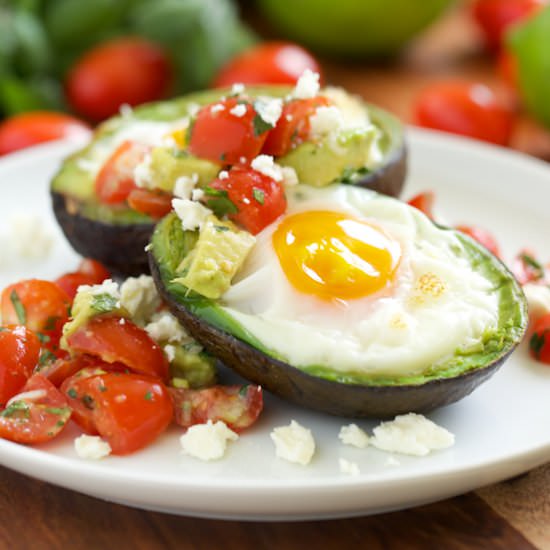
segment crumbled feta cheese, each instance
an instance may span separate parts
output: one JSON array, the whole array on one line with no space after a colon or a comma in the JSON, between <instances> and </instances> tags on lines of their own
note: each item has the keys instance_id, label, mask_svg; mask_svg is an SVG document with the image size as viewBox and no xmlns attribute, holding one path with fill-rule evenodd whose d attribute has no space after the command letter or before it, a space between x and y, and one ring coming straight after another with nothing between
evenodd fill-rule
<instances>
[{"instance_id":1,"label":"crumbled feta cheese","mask_svg":"<svg viewBox=\"0 0 550 550\"><path fill-rule=\"evenodd\" d=\"M299 99L306 99L315 97L318 93L320 89L319 78L319 74L314 72L307 68L300 77L294 89L291 93L291 97Z\"/></svg>"},{"instance_id":2,"label":"crumbled feta cheese","mask_svg":"<svg viewBox=\"0 0 550 550\"><path fill-rule=\"evenodd\" d=\"M272 156L262 154L254 158L251 163L251 167L258 172L270 177L279 182L283 180L283 175L281 167L275 163Z\"/></svg>"},{"instance_id":3,"label":"crumbled feta cheese","mask_svg":"<svg viewBox=\"0 0 550 550\"><path fill-rule=\"evenodd\" d=\"M366 432L357 426L358 425L352 423L352 424L342 426L338 436L342 443L346 445L354 446L360 448L366 448L369 443L369 437Z\"/></svg>"},{"instance_id":4,"label":"crumbled feta cheese","mask_svg":"<svg viewBox=\"0 0 550 550\"><path fill-rule=\"evenodd\" d=\"M163 349L168 360L170 362L174 361L176 354L176 349L174 345L168 344L169 345L165 345Z\"/></svg>"},{"instance_id":5,"label":"crumbled feta cheese","mask_svg":"<svg viewBox=\"0 0 550 550\"><path fill-rule=\"evenodd\" d=\"M184 230L194 230L202 227L202 225L208 216L212 213L210 209L207 208L198 202L186 199L178 199L176 198L172 200L172 207L182 222L182 226Z\"/></svg>"},{"instance_id":6,"label":"crumbled feta cheese","mask_svg":"<svg viewBox=\"0 0 550 550\"><path fill-rule=\"evenodd\" d=\"M299 181L297 174L294 168L287 166L283 166L282 168L283 184L286 186L293 186L298 185Z\"/></svg>"},{"instance_id":7,"label":"crumbled feta cheese","mask_svg":"<svg viewBox=\"0 0 550 550\"><path fill-rule=\"evenodd\" d=\"M194 201L200 201L204 198L205 194L205 192L201 189L195 188L197 189L193 189L191 196L191 200Z\"/></svg>"},{"instance_id":8,"label":"crumbled feta cheese","mask_svg":"<svg viewBox=\"0 0 550 550\"><path fill-rule=\"evenodd\" d=\"M281 116L283 108L283 100L279 98L261 97L254 103L255 110L264 122L274 127Z\"/></svg>"},{"instance_id":9,"label":"crumbled feta cheese","mask_svg":"<svg viewBox=\"0 0 550 550\"><path fill-rule=\"evenodd\" d=\"M238 439L238 435L227 427L225 423L221 421L214 423L210 420L205 424L192 425L180 439L181 446L184 453L204 461L215 460L222 458L226 452L227 441L234 441Z\"/></svg>"},{"instance_id":10,"label":"crumbled feta cheese","mask_svg":"<svg viewBox=\"0 0 550 550\"><path fill-rule=\"evenodd\" d=\"M339 461L339 468L341 473L346 474L353 476L356 476L360 474L360 470L358 465L354 462L349 461L343 458L339 458L338 463Z\"/></svg>"},{"instance_id":11,"label":"crumbled feta cheese","mask_svg":"<svg viewBox=\"0 0 550 550\"><path fill-rule=\"evenodd\" d=\"M231 95L238 95L242 94L245 90L245 88L244 84L240 83L234 83L232 86L231 91Z\"/></svg>"},{"instance_id":12,"label":"crumbled feta cheese","mask_svg":"<svg viewBox=\"0 0 550 550\"><path fill-rule=\"evenodd\" d=\"M150 322L145 326L145 330L154 341L161 342L182 343L190 339L187 333L174 315L167 311L162 311L153 315Z\"/></svg>"},{"instance_id":13,"label":"crumbled feta cheese","mask_svg":"<svg viewBox=\"0 0 550 550\"><path fill-rule=\"evenodd\" d=\"M109 455L112 450L108 442L104 441L100 436L89 436L84 434L74 439L74 444L75 450L78 456L83 459L96 460L103 458Z\"/></svg>"},{"instance_id":14,"label":"crumbled feta cheese","mask_svg":"<svg viewBox=\"0 0 550 550\"><path fill-rule=\"evenodd\" d=\"M229 175L228 171L224 170L223 170L219 172L218 177L221 180L227 179L229 176Z\"/></svg>"},{"instance_id":15,"label":"crumbled feta cheese","mask_svg":"<svg viewBox=\"0 0 550 550\"><path fill-rule=\"evenodd\" d=\"M302 426L293 419L289 426L275 427L270 436L275 445L276 452L276 456L291 462L306 465L310 462L315 450L315 442L312 434L310 430Z\"/></svg>"},{"instance_id":16,"label":"crumbled feta cheese","mask_svg":"<svg viewBox=\"0 0 550 550\"><path fill-rule=\"evenodd\" d=\"M125 280L120 287L120 298L121 304L129 313L132 318L138 325L143 324L150 319L161 303L161 299L158 293L152 277L147 275L141 275L138 277L130 277Z\"/></svg>"},{"instance_id":17,"label":"crumbled feta cheese","mask_svg":"<svg viewBox=\"0 0 550 550\"><path fill-rule=\"evenodd\" d=\"M242 117L246 114L247 110L246 105L242 104L237 104L229 111L230 113L231 114L237 117Z\"/></svg>"},{"instance_id":18,"label":"crumbled feta cheese","mask_svg":"<svg viewBox=\"0 0 550 550\"><path fill-rule=\"evenodd\" d=\"M550 287L544 285L533 283L528 283L522 286L528 305L528 311L531 318L535 319L544 315L550 312Z\"/></svg>"},{"instance_id":19,"label":"crumbled feta cheese","mask_svg":"<svg viewBox=\"0 0 550 550\"><path fill-rule=\"evenodd\" d=\"M343 121L340 109L335 106L319 106L310 118L310 134L315 137L326 135L332 132L338 131L343 125Z\"/></svg>"},{"instance_id":20,"label":"crumbled feta cheese","mask_svg":"<svg viewBox=\"0 0 550 550\"><path fill-rule=\"evenodd\" d=\"M192 195L192 192L199 180L199 177L197 173L193 173L190 177L186 176L182 176L176 179L173 192L174 196L180 199L190 199Z\"/></svg>"},{"instance_id":21,"label":"crumbled feta cheese","mask_svg":"<svg viewBox=\"0 0 550 550\"><path fill-rule=\"evenodd\" d=\"M149 252L153 247L152 243L148 243L144 248L145 253L146 252Z\"/></svg>"},{"instance_id":22,"label":"crumbled feta cheese","mask_svg":"<svg viewBox=\"0 0 550 550\"><path fill-rule=\"evenodd\" d=\"M23 214L15 215L11 220L11 229L12 241L16 254L25 259L41 260L47 257L53 247L54 241L53 235L46 229L41 218L35 216Z\"/></svg>"},{"instance_id":23,"label":"crumbled feta cheese","mask_svg":"<svg viewBox=\"0 0 550 550\"><path fill-rule=\"evenodd\" d=\"M211 106L210 110L212 114L216 114L225 110L225 106L219 103L217 103L212 106Z\"/></svg>"},{"instance_id":24,"label":"crumbled feta cheese","mask_svg":"<svg viewBox=\"0 0 550 550\"><path fill-rule=\"evenodd\" d=\"M187 112L190 117L195 117L198 113L200 111L201 107L199 104L195 103L190 103L187 108Z\"/></svg>"},{"instance_id":25,"label":"crumbled feta cheese","mask_svg":"<svg viewBox=\"0 0 550 550\"><path fill-rule=\"evenodd\" d=\"M124 103L120 105L119 110L121 117L125 118L129 118L133 115L133 111L132 107L128 104Z\"/></svg>"},{"instance_id":26,"label":"crumbled feta cheese","mask_svg":"<svg viewBox=\"0 0 550 550\"><path fill-rule=\"evenodd\" d=\"M88 293L95 296L96 295L108 294L117 300L120 300L120 292L118 283L110 279L105 279L101 284L91 285L80 285L77 290L77 294L84 293Z\"/></svg>"},{"instance_id":27,"label":"crumbled feta cheese","mask_svg":"<svg viewBox=\"0 0 550 550\"><path fill-rule=\"evenodd\" d=\"M392 421L383 422L374 429L374 436L370 440L371 444L382 450L418 456L424 456L435 450L447 448L454 444L454 435L445 429L437 425L422 415L413 413L399 415Z\"/></svg>"},{"instance_id":28,"label":"crumbled feta cheese","mask_svg":"<svg viewBox=\"0 0 550 550\"><path fill-rule=\"evenodd\" d=\"M150 188L152 185L152 176L150 166L151 168L152 157L150 153L146 153L142 160L135 166L134 171L134 180L137 186L143 188Z\"/></svg>"}]
</instances>

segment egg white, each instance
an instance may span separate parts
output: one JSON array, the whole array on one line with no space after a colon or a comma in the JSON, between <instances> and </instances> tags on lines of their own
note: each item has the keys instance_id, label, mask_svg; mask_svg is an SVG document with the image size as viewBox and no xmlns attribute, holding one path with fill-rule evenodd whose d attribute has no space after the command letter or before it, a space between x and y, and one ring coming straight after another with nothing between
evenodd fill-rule
<instances>
[{"instance_id":1,"label":"egg white","mask_svg":"<svg viewBox=\"0 0 550 550\"><path fill-rule=\"evenodd\" d=\"M455 253L464 247L454 233L436 228L423 214L398 201L352 186L340 186L321 188L302 186L289 190L286 216L308 210L333 210L367 220L381 227L401 245L402 257L391 286L377 293L353 300L329 302L297 291L286 278L272 244L272 235L281 219L266 228L258 235L256 244L232 286L221 299L222 307L267 347L295 366L326 366L338 371L371 374L378 376L414 375L453 355L456 350L478 345L485 331L496 328L498 320L498 298L489 281L473 269L467 259Z\"/></svg>"}]
</instances>

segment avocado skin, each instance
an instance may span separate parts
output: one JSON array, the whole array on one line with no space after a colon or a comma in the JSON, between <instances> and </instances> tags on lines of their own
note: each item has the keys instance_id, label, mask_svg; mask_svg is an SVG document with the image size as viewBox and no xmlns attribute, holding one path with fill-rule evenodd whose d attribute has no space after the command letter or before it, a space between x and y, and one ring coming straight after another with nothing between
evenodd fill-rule
<instances>
[{"instance_id":1,"label":"avocado skin","mask_svg":"<svg viewBox=\"0 0 550 550\"><path fill-rule=\"evenodd\" d=\"M287 400L306 407L338 416L382 418L391 418L397 415L411 412L424 413L455 402L470 394L476 387L492 376L513 350L514 346L488 365L451 378L437 379L419 385L373 386L340 383L327 380L308 374L284 362L274 359L228 333L215 328L189 312L185 307L174 300L163 284L160 270L151 251L149 254L149 267L161 297L188 331L206 350L244 378Z\"/></svg>"},{"instance_id":2,"label":"avocado skin","mask_svg":"<svg viewBox=\"0 0 550 550\"><path fill-rule=\"evenodd\" d=\"M57 220L71 246L82 256L92 258L101 262L115 275L139 275L148 271L147 257L144 250L149 241L155 224L148 223L117 225L94 220L82 215L78 211L72 212L69 203L71 199L62 194L52 191L51 193L53 210Z\"/></svg>"}]
</instances>

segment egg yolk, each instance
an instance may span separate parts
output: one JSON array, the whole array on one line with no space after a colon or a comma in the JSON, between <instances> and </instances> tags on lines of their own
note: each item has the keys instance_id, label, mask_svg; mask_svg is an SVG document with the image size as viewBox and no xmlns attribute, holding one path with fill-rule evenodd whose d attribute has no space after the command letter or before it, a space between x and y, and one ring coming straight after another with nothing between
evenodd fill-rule
<instances>
[{"instance_id":1,"label":"egg yolk","mask_svg":"<svg viewBox=\"0 0 550 550\"><path fill-rule=\"evenodd\" d=\"M273 245L281 266L289 282L300 292L313 295L325 300L342 300L355 299L372 294L383 289L391 283L400 259L401 251L400 245L377 226L341 213L328 211L309 211L288 216L279 225L273 234Z\"/></svg>"}]
</instances>

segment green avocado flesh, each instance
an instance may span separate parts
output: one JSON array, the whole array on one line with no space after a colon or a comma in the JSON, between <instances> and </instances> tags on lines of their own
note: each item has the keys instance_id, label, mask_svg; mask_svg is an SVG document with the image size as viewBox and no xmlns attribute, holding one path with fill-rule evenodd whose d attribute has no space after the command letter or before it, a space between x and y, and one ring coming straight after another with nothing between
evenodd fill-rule
<instances>
[{"instance_id":1,"label":"green avocado flesh","mask_svg":"<svg viewBox=\"0 0 550 550\"><path fill-rule=\"evenodd\" d=\"M468 237L456 232L463 246L456 250L456 254L467 258L472 268L490 282L498 298L499 308L498 323L495 329L487 330L479 344L466 350L455 350L453 357L447 357L418 374L393 377L386 375L336 371L326 366L312 365L298 368L305 373L329 381L353 385L376 386L389 386L420 385L431 381L451 378L491 365L507 354L522 338L527 322L526 302L520 287L504 265L484 248ZM196 243L197 232L183 231L179 218L171 213L158 224L152 238L152 255L159 270L162 283L172 299L204 322L245 342L257 350L274 359L285 362L285 358L275 350L267 349L258 338L238 322L214 300L208 299L193 292L173 280L178 277L177 268ZM441 231L454 231L442 227Z\"/></svg>"},{"instance_id":2,"label":"green avocado flesh","mask_svg":"<svg viewBox=\"0 0 550 550\"><path fill-rule=\"evenodd\" d=\"M214 102L229 92L225 90L211 90L196 93L177 99L144 105L135 109L128 115L115 117L105 122L98 127L90 144L82 150L75 153L66 159L51 183L51 190L68 198L72 213L79 213L89 219L115 225L150 223L154 221L148 216L137 212L124 205L106 205L99 203L95 195L94 187L95 173L89 169L98 149L108 149L114 135L134 121L173 121L187 116L190 105L204 105ZM334 159L327 159L332 168L328 171L318 168L324 164L318 161L323 155L316 155L311 163L311 151L295 152L285 164L304 170L310 169L315 171L313 177L317 179L320 174L339 176L345 183L351 183L381 166L389 159L397 156L404 146L402 127L399 121L387 112L372 105L365 105L372 124L381 131L376 143L378 153L369 168L363 167L357 170L346 169L345 163L338 167L342 169L341 174L334 174ZM215 176L221 167L207 161L190 158L187 162L192 164L192 172L198 172L200 176L200 183ZM289 87L251 87L246 90L252 97L264 95L275 97L284 97L289 91ZM357 163L357 139L351 142L349 161ZM368 135L363 140L362 145L369 148L374 147L372 137Z\"/></svg>"}]
</instances>

